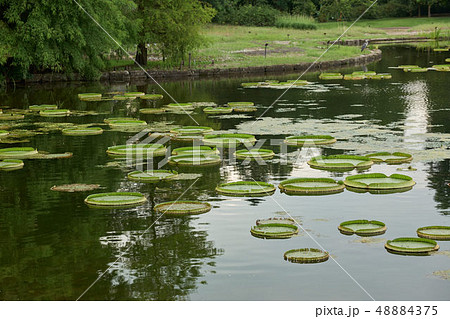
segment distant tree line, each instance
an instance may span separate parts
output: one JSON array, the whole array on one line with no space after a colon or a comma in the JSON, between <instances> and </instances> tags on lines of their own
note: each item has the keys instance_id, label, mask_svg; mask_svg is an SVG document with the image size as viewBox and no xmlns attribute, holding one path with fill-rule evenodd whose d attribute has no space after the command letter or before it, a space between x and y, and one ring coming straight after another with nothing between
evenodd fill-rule
<instances>
[{"instance_id":1,"label":"distant tree line","mask_svg":"<svg viewBox=\"0 0 450 319\"><path fill-rule=\"evenodd\" d=\"M218 12L213 21L217 23L247 25L249 24L249 17L265 15L265 19L269 21L266 25L269 25L274 20L273 16L280 13L312 16L321 22L341 20L351 20L356 18L369 6L373 3L373 0L203 0L211 4ZM371 19L389 17L429 16L433 13L450 13L450 0L379 0L367 13L364 18ZM255 25L261 25L260 19L256 19Z\"/></svg>"}]
</instances>

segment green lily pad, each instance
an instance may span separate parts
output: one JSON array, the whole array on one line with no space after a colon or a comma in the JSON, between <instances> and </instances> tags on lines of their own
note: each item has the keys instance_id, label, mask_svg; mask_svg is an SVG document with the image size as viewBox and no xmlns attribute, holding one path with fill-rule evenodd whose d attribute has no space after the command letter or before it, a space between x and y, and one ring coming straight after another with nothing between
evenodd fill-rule
<instances>
[{"instance_id":1,"label":"green lily pad","mask_svg":"<svg viewBox=\"0 0 450 319\"><path fill-rule=\"evenodd\" d=\"M110 119L108 125L112 128L119 128L136 127L140 127L147 126L147 122L139 120L112 120Z\"/></svg>"},{"instance_id":2,"label":"green lily pad","mask_svg":"<svg viewBox=\"0 0 450 319\"><path fill-rule=\"evenodd\" d=\"M279 223L275 223L271 224L268 224L253 226L249 232L255 237L269 239L283 239L290 238L294 235L298 234L298 227L294 225L290 224Z\"/></svg>"},{"instance_id":3,"label":"green lily pad","mask_svg":"<svg viewBox=\"0 0 450 319\"><path fill-rule=\"evenodd\" d=\"M42 117L66 117L70 115L71 114L70 110L66 109L55 109L57 110L51 109L46 109L48 110L43 110L39 112L39 115Z\"/></svg>"},{"instance_id":4,"label":"green lily pad","mask_svg":"<svg viewBox=\"0 0 450 319\"><path fill-rule=\"evenodd\" d=\"M370 79L380 80L385 79L392 79L392 75L389 73L378 73L380 74L370 75L366 75L367 78Z\"/></svg>"},{"instance_id":5,"label":"green lily pad","mask_svg":"<svg viewBox=\"0 0 450 319\"><path fill-rule=\"evenodd\" d=\"M174 110L185 111L192 110L195 108L192 103L171 103L167 105L168 108Z\"/></svg>"},{"instance_id":6,"label":"green lily pad","mask_svg":"<svg viewBox=\"0 0 450 319\"><path fill-rule=\"evenodd\" d=\"M134 144L130 145L121 145L109 147L107 151L106 151L109 156L117 158L126 158L128 155L134 158L139 156L144 158L153 157L164 156L166 152L166 147L161 144Z\"/></svg>"},{"instance_id":7,"label":"green lily pad","mask_svg":"<svg viewBox=\"0 0 450 319\"><path fill-rule=\"evenodd\" d=\"M393 190L404 189L408 190L412 188L415 184L412 178L408 176L399 174L393 174L389 176L381 173L372 173L370 174L361 174L347 177L344 182L348 189L352 190L355 189L361 189L365 191L378 190Z\"/></svg>"},{"instance_id":8,"label":"green lily pad","mask_svg":"<svg viewBox=\"0 0 450 319\"><path fill-rule=\"evenodd\" d=\"M329 258L329 253L319 249L311 248L304 248L300 249L294 249L284 252L284 259L291 262L296 263L318 263L327 261Z\"/></svg>"},{"instance_id":9,"label":"green lily pad","mask_svg":"<svg viewBox=\"0 0 450 319\"><path fill-rule=\"evenodd\" d=\"M207 107L203 109L203 112L209 114L228 114L233 112L233 108L231 107Z\"/></svg>"},{"instance_id":10,"label":"green lily pad","mask_svg":"<svg viewBox=\"0 0 450 319\"><path fill-rule=\"evenodd\" d=\"M12 159L6 159L1 161L0 162L0 171L11 171L20 169L24 167L24 164L22 160Z\"/></svg>"},{"instance_id":11,"label":"green lily pad","mask_svg":"<svg viewBox=\"0 0 450 319\"><path fill-rule=\"evenodd\" d=\"M212 154L192 154L177 155L169 157L169 165L186 166L212 166L219 165L222 161L220 156Z\"/></svg>"},{"instance_id":12,"label":"green lily pad","mask_svg":"<svg viewBox=\"0 0 450 319\"><path fill-rule=\"evenodd\" d=\"M313 168L326 170L345 171L352 170L356 168L360 170L367 169L371 167L373 163L368 157L361 156L347 155L331 155L329 156L321 156L315 157L308 161L308 165Z\"/></svg>"},{"instance_id":13,"label":"green lily pad","mask_svg":"<svg viewBox=\"0 0 450 319\"><path fill-rule=\"evenodd\" d=\"M39 112L43 110L55 110L59 107L56 105L33 105L29 106L29 108L30 111L35 111Z\"/></svg>"},{"instance_id":14,"label":"green lily pad","mask_svg":"<svg viewBox=\"0 0 450 319\"><path fill-rule=\"evenodd\" d=\"M65 192L73 193L76 192L83 192L92 191L100 188L101 186L97 184L66 184L64 185L56 185L52 187L51 188L52 191Z\"/></svg>"},{"instance_id":15,"label":"green lily pad","mask_svg":"<svg viewBox=\"0 0 450 319\"><path fill-rule=\"evenodd\" d=\"M301 136L290 136L285 139L285 143L292 146L310 146L323 145L332 144L336 142L336 140L334 137L327 135L305 135Z\"/></svg>"},{"instance_id":16,"label":"green lily pad","mask_svg":"<svg viewBox=\"0 0 450 319\"><path fill-rule=\"evenodd\" d=\"M450 226L428 226L426 227L422 227L417 229L417 234L419 237L426 238L434 240L450 240Z\"/></svg>"},{"instance_id":17,"label":"green lily pad","mask_svg":"<svg viewBox=\"0 0 450 319\"><path fill-rule=\"evenodd\" d=\"M139 110L140 114L161 114L166 112L166 109L162 108L144 108Z\"/></svg>"},{"instance_id":18,"label":"green lily pad","mask_svg":"<svg viewBox=\"0 0 450 319\"><path fill-rule=\"evenodd\" d=\"M93 207L116 208L122 208L133 207L138 206L143 204L148 201L145 196L140 193L132 192L114 192L112 193L106 193L94 194L89 196L85 199L85 203L89 206Z\"/></svg>"},{"instance_id":19,"label":"green lily pad","mask_svg":"<svg viewBox=\"0 0 450 319\"><path fill-rule=\"evenodd\" d=\"M124 95L114 95L112 99L115 100L119 101L126 100L132 100L136 99L136 96L134 96L128 95L130 96Z\"/></svg>"},{"instance_id":20,"label":"green lily pad","mask_svg":"<svg viewBox=\"0 0 450 319\"><path fill-rule=\"evenodd\" d=\"M220 153L217 149L207 146L195 146L193 147L183 147L177 148L172 151L172 155L216 155Z\"/></svg>"},{"instance_id":21,"label":"green lily pad","mask_svg":"<svg viewBox=\"0 0 450 319\"><path fill-rule=\"evenodd\" d=\"M391 253L397 254L408 255L429 255L430 252L437 251L439 248L439 246L434 240L422 238L408 238L397 238L393 240L388 240L385 246L386 250Z\"/></svg>"},{"instance_id":22,"label":"green lily pad","mask_svg":"<svg viewBox=\"0 0 450 319\"><path fill-rule=\"evenodd\" d=\"M216 187L216 191L221 194L225 195L234 196L259 196L272 195L276 189L274 185L268 183L256 181L241 181L237 182L233 182L222 184Z\"/></svg>"},{"instance_id":23,"label":"green lily pad","mask_svg":"<svg viewBox=\"0 0 450 319\"><path fill-rule=\"evenodd\" d=\"M78 98L83 101L97 101L102 99L102 94L98 93L80 93L82 94L78 94Z\"/></svg>"},{"instance_id":24,"label":"green lily pad","mask_svg":"<svg viewBox=\"0 0 450 319\"><path fill-rule=\"evenodd\" d=\"M9 133L9 132L4 130L0 130L0 137L4 137L10 134Z\"/></svg>"},{"instance_id":25,"label":"green lily pad","mask_svg":"<svg viewBox=\"0 0 450 319\"><path fill-rule=\"evenodd\" d=\"M352 220L341 223L338 227L339 231L343 234L347 235L351 235L355 234L359 236L373 236L380 235L385 233L387 228L386 228L385 224L379 221L374 220L368 221L370 220Z\"/></svg>"},{"instance_id":26,"label":"green lily pad","mask_svg":"<svg viewBox=\"0 0 450 319\"><path fill-rule=\"evenodd\" d=\"M248 145L252 145L256 142L256 138L252 135L248 134L217 134L213 135L205 135L202 142L206 145L221 147L226 148L232 148L242 144Z\"/></svg>"},{"instance_id":27,"label":"green lily pad","mask_svg":"<svg viewBox=\"0 0 450 319\"><path fill-rule=\"evenodd\" d=\"M344 191L345 187L342 182L338 182L330 178L293 178L281 182L279 185L280 190L285 193L289 195L319 195L332 194L339 193Z\"/></svg>"},{"instance_id":28,"label":"green lily pad","mask_svg":"<svg viewBox=\"0 0 450 319\"><path fill-rule=\"evenodd\" d=\"M236 151L234 155L238 159L244 160L249 159L253 160L258 159L269 159L273 158L275 154L272 150L264 149L255 149L249 150L243 149L245 150L240 150Z\"/></svg>"},{"instance_id":29,"label":"green lily pad","mask_svg":"<svg viewBox=\"0 0 450 319\"><path fill-rule=\"evenodd\" d=\"M376 153L373 153L365 155L366 157L370 158L373 162L377 163L378 162L385 162L389 164L398 164L410 162L412 159L412 155L410 154L398 152L391 153L387 152L380 152Z\"/></svg>"},{"instance_id":30,"label":"green lily pad","mask_svg":"<svg viewBox=\"0 0 450 319\"><path fill-rule=\"evenodd\" d=\"M52 154L44 153L39 153L31 156L30 159L47 159L45 160L52 159L62 159L71 158L73 155L74 154L70 152L67 152L63 153Z\"/></svg>"},{"instance_id":31,"label":"green lily pad","mask_svg":"<svg viewBox=\"0 0 450 319\"><path fill-rule=\"evenodd\" d=\"M149 170L145 171L136 171L132 172L127 175L129 180L140 182L149 183L153 183L165 180L169 180L175 177L178 173L174 171L166 170Z\"/></svg>"},{"instance_id":32,"label":"green lily pad","mask_svg":"<svg viewBox=\"0 0 450 319\"><path fill-rule=\"evenodd\" d=\"M228 106L233 108L238 107L250 107L254 106L254 102L228 102L227 104Z\"/></svg>"},{"instance_id":33,"label":"green lily pad","mask_svg":"<svg viewBox=\"0 0 450 319\"><path fill-rule=\"evenodd\" d=\"M170 132L175 134L188 135L196 135L208 133L213 131L214 130L210 127L202 126L182 126L184 127L176 128L172 129Z\"/></svg>"},{"instance_id":34,"label":"green lily pad","mask_svg":"<svg viewBox=\"0 0 450 319\"><path fill-rule=\"evenodd\" d=\"M159 213L162 213L166 215L194 215L206 213L210 211L212 207L209 203L196 201L175 201L171 202L167 202L159 204L154 207L154 210Z\"/></svg>"},{"instance_id":35,"label":"green lily pad","mask_svg":"<svg viewBox=\"0 0 450 319\"><path fill-rule=\"evenodd\" d=\"M338 80L343 79L343 75L340 73L322 73L319 75L319 79L326 80Z\"/></svg>"},{"instance_id":36,"label":"green lily pad","mask_svg":"<svg viewBox=\"0 0 450 319\"><path fill-rule=\"evenodd\" d=\"M256 220L256 225L276 224L283 224L283 225L287 224L292 225L296 224L296 222L295 220L291 218L279 217L271 217L273 218L261 219Z\"/></svg>"},{"instance_id":37,"label":"green lily pad","mask_svg":"<svg viewBox=\"0 0 450 319\"><path fill-rule=\"evenodd\" d=\"M138 97L145 96L145 93L143 92L127 92L123 94L124 96L129 97Z\"/></svg>"},{"instance_id":38,"label":"green lily pad","mask_svg":"<svg viewBox=\"0 0 450 319\"><path fill-rule=\"evenodd\" d=\"M0 121L13 121L20 120L25 118L25 116L21 114L7 113L2 113L4 114L0 114Z\"/></svg>"},{"instance_id":39,"label":"green lily pad","mask_svg":"<svg viewBox=\"0 0 450 319\"><path fill-rule=\"evenodd\" d=\"M134 118L122 117L119 117L115 118L108 118L104 119L104 121L106 124L110 124L111 122L120 121L136 121L138 120Z\"/></svg>"},{"instance_id":40,"label":"green lily pad","mask_svg":"<svg viewBox=\"0 0 450 319\"><path fill-rule=\"evenodd\" d=\"M6 148L0 149L0 159L24 159L29 158L39 153L36 149L29 147L14 147L12 148Z\"/></svg>"},{"instance_id":41,"label":"green lily pad","mask_svg":"<svg viewBox=\"0 0 450 319\"><path fill-rule=\"evenodd\" d=\"M149 100L156 100L163 99L163 95L159 94L147 94L139 96L140 99Z\"/></svg>"},{"instance_id":42,"label":"green lily pad","mask_svg":"<svg viewBox=\"0 0 450 319\"><path fill-rule=\"evenodd\" d=\"M62 134L64 135L75 136L81 136L96 135L100 135L103 133L103 129L99 127L74 127L70 128L67 128L62 130Z\"/></svg>"}]
</instances>

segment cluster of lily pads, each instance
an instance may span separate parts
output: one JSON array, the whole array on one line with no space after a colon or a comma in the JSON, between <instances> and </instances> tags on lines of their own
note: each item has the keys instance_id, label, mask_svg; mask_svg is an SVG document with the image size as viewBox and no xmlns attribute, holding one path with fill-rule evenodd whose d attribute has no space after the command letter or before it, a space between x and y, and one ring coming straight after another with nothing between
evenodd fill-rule
<instances>
[{"instance_id":1,"label":"cluster of lily pads","mask_svg":"<svg viewBox=\"0 0 450 319\"><path fill-rule=\"evenodd\" d=\"M24 163L23 160L40 159L55 159L70 158L73 154L69 152L64 153L60 154L50 154L46 152L39 152L35 149L31 147L11 147L9 148L4 148L0 149L0 171L12 171L20 169L24 167Z\"/></svg>"},{"instance_id":2,"label":"cluster of lily pads","mask_svg":"<svg viewBox=\"0 0 450 319\"><path fill-rule=\"evenodd\" d=\"M352 73L344 75L340 73L322 73L319 75L319 79L324 80L338 80L342 79L347 80L356 80L373 79L378 80L387 79L391 79L392 75L389 73L377 73L374 71L356 71Z\"/></svg>"},{"instance_id":3,"label":"cluster of lily pads","mask_svg":"<svg viewBox=\"0 0 450 319\"><path fill-rule=\"evenodd\" d=\"M267 81L259 82L253 82L241 83L242 88L278 88L276 89L283 88L289 88L298 87L310 84L308 81L304 80L290 80L282 82L281 82L277 80L265 80Z\"/></svg>"},{"instance_id":4,"label":"cluster of lily pads","mask_svg":"<svg viewBox=\"0 0 450 319\"><path fill-rule=\"evenodd\" d=\"M100 101L121 100L132 100L138 98L145 100L159 100L163 98L163 95L157 94L147 94L143 92L113 92L109 93L105 96L100 93L84 93L78 94L78 98L82 101Z\"/></svg>"},{"instance_id":5,"label":"cluster of lily pads","mask_svg":"<svg viewBox=\"0 0 450 319\"><path fill-rule=\"evenodd\" d=\"M440 65L434 65L431 67L421 67L417 65L400 65L396 67L391 67L389 68L396 69L400 69L404 71L404 72L421 73L429 71L431 71L450 72L450 64L444 64ZM448 61L445 62L450 62L450 60Z\"/></svg>"}]
</instances>

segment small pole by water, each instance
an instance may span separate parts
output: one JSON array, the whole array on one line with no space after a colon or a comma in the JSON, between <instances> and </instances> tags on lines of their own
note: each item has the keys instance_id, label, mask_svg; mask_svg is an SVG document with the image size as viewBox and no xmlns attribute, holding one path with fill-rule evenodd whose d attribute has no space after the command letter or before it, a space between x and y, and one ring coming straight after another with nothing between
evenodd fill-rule
<instances>
[{"instance_id":1,"label":"small pole by water","mask_svg":"<svg viewBox=\"0 0 450 319\"><path fill-rule=\"evenodd\" d=\"M267 46L270 44L266 43L265 46L265 54L264 55L266 59L267 56Z\"/></svg>"},{"instance_id":2,"label":"small pole by water","mask_svg":"<svg viewBox=\"0 0 450 319\"><path fill-rule=\"evenodd\" d=\"M189 69L191 69L191 53L189 53Z\"/></svg>"}]
</instances>

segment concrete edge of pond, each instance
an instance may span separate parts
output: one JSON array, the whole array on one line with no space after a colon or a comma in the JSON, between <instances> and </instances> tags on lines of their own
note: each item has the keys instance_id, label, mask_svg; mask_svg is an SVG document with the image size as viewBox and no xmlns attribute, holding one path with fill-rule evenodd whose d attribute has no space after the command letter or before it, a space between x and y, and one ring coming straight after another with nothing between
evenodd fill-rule
<instances>
[{"instance_id":1,"label":"concrete edge of pond","mask_svg":"<svg viewBox=\"0 0 450 319\"><path fill-rule=\"evenodd\" d=\"M210 77L229 77L247 75L255 75L271 73L291 73L308 70L312 62L302 62L294 65L278 65L251 67L232 68L220 69L202 69L180 70L148 70L148 74L155 79L162 80L175 80L191 78ZM382 50L376 49L367 54L351 58L328 61L321 61L316 63L309 71L314 72L336 68L362 65L381 60L382 56ZM142 82L149 80L145 72L141 70L125 70L121 71L116 71L104 72L100 78L100 82L113 83ZM77 81L83 81L79 74L68 75L67 74L34 74L28 79L24 81L27 83L50 83Z\"/></svg>"}]
</instances>

